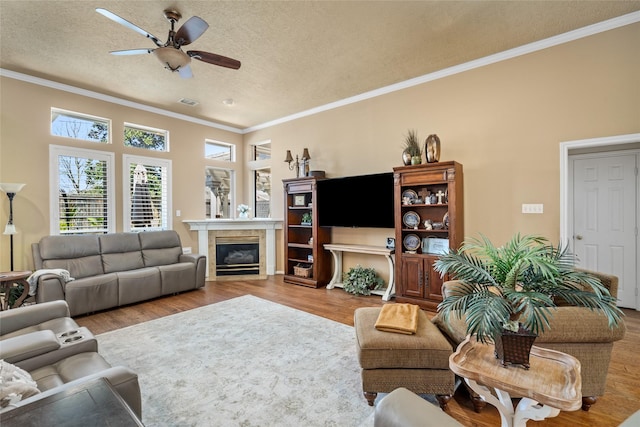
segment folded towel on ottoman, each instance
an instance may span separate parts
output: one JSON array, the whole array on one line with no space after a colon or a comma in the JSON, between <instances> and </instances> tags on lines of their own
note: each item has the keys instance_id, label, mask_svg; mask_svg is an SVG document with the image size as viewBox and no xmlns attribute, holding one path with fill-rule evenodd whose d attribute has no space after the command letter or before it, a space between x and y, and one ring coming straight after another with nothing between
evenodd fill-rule
<instances>
[{"instance_id":1,"label":"folded towel on ottoman","mask_svg":"<svg viewBox=\"0 0 640 427\"><path fill-rule=\"evenodd\" d=\"M405 334L415 334L418 326L418 314L419 306L412 304L385 304L382 308L375 324L376 330Z\"/></svg>"}]
</instances>

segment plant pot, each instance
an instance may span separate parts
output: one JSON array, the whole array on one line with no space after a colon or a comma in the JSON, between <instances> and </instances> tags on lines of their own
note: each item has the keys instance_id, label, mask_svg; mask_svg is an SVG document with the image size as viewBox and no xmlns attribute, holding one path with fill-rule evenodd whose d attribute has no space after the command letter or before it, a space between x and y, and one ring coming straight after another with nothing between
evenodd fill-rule
<instances>
[{"instance_id":1,"label":"plant pot","mask_svg":"<svg viewBox=\"0 0 640 427\"><path fill-rule=\"evenodd\" d=\"M421 156L414 156L412 157L411 158L411 165L418 165L422 163L422 159Z\"/></svg>"},{"instance_id":2,"label":"plant pot","mask_svg":"<svg viewBox=\"0 0 640 427\"><path fill-rule=\"evenodd\" d=\"M526 369L530 368L529 360L530 350L533 345L537 335L530 332L520 326L519 332L515 332L504 330L501 334L497 335L494 340L495 344L495 357L500 360L502 365L506 367L510 365L519 365Z\"/></svg>"}]
</instances>

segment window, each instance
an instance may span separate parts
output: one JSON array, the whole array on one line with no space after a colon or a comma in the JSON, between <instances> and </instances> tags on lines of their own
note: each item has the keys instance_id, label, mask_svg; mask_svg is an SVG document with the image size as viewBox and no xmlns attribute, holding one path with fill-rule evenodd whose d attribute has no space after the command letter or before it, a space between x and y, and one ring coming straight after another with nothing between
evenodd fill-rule
<instances>
[{"instance_id":1,"label":"window","mask_svg":"<svg viewBox=\"0 0 640 427\"><path fill-rule=\"evenodd\" d=\"M205 140L205 158L208 159L220 161L233 162L235 161L235 146L232 144L217 141L209 140Z\"/></svg>"},{"instance_id":2,"label":"window","mask_svg":"<svg viewBox=\"0 0 640 427\"><path fill-rule=\"evenodd\" d=\"M111 120L102 118L73 112L55 108L51 108L51 135L78 139L98 143L110 143Z\"/></svg>"},{"instance_id":3,"label":"window","mask_svg":"<svg viewBox=\"0 0 640 427\"><path fill-rule=\"evenodd\" d=\"M205 186L206 218L233 218L231 208L234 195L234 171L226 169L207 167L206 171Z\"/></svg>"},{"instance_id":4,"label":"window","mask_svg":"<svg viewBox=\"0 0 640 427\"><path fill-rule=\"evenodd\" d=\"M263 160L271 160L271 141L260 143L253 145L253 151L252 160L256 161Z\"/></svg>"},{"instance_id":5,"label":"window","mask_svg":"<svg viewBox=\"0 0 640 427\"><path fill-rule=\"evenodd\" d=\"M268 218L272 215L270 213L271 191L271 168L266 168L262 169L254 170L254 184L255 218Z\"/></svg>"},{"instance_id":6,"label":"window","mask_svg":"<svg viewBox=\"0 0 640 427\"><path fill-rule=\"evenodd\" d=\"M50 184L51 234L78 234L115 232L115 219L114 214L115 198L113 189L114 175L114 157L113 153L50 145Z\"/></svg>"},{"instance_id":7,"label":"window","mask_svg":"<svg viewBox=\"0 0 640 427\"><path fill-rule=\"evenodd\" d=\"M123 169L124 173L123 180L124 185L123 194L123 205L124 231L130 231L159 230L172 228L171 205L171 190L170 186L171 178L171 161L167 160L128 155L123 155Z\"/></svg>"},{"instance_id":8,"label":"window","mask_svg":"<svg viewBox=\"0 0 640 427\"><path fill-rule=\"evenodd\" d=\"M252 161L249 162L248 167L252 171L253 197L253 204L256 218L268 218L272 215L270 210L271 200L271 140L265 141L253 144L251 148L252 152Z\"/></svg>"},{"instance_id":9,"label":"window","mask_svg":"<svg viewBox=\"0 0 640 427\"><path fill-rule=\"evenodd\" d=\"M126 123L124 125L124 144L125 146L157 151L168 151L168 131L164 130L151 128L132 124Z\"/></svg>"}]
</instances>

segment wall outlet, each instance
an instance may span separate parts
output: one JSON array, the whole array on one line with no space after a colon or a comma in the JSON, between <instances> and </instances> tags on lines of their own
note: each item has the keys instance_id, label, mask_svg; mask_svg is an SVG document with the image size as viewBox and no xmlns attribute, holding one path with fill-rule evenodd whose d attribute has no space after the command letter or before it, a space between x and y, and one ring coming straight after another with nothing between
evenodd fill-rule
<instances>
[{"instance_id":1,"label":"wall outlet","mask_svg":"<svg viewBox=\"0 0 640 427\"><path fill-rule=\"evenodd\" d=\"M522 204L522 213L529 214L542 214L543 212L543 204Z\"/></svg>"},{"instance_id":2,"label":"wall outlet","mask_svg":"<svg viewBox=\"0 0 640 427\"><path fill-rule=\"evenodd\" d=\"M192 248L190 247L183 247L182 250L183 254L191 254L192 252Z\"/></svg>"}]
</instances>

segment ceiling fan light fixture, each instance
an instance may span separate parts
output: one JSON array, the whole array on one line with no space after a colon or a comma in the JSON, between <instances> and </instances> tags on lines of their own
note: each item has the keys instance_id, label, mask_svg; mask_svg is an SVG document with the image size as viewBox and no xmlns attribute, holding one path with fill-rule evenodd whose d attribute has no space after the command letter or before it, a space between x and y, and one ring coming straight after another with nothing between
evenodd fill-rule
<instances>
[{"instance_id":1,"label":"ceiling fan light fixture","mask_svg":"<svg viewBox=\"0 0 640 427\"><path fill-rule=\"evenodd\" d=\"M174 72L190 64L191 58L185 53L181 50L173 47L162 47L154 50L153 53L158 60L168 69Z\"/></svg>"}]
</instances>

